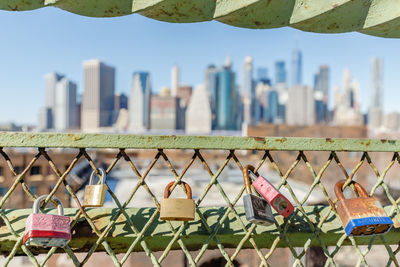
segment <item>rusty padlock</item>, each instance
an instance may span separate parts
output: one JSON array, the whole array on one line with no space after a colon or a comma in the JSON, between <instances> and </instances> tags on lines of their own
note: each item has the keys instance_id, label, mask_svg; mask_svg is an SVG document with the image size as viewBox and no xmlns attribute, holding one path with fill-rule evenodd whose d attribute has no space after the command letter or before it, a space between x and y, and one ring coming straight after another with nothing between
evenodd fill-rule
<instances>
[{"instance_id":1,"label":"rusty padlock","mask_svg":"<svg viewBox=\"0 0 400 267\"><path fill-rule=\"evenodd\" d=\"M63 207L61 202L58 198L54 197L53 198L57 203L58 215L46 214L39 213L40 204L48 195L42 195L35 200L33 204L33 213L29 215L26 221L25 234L23 240L23 244L30 246L53 247L63 247L68 244L71 239L70 222L70 218L63 215Z\"/></svg>"},{"instance_id":2,"label":"rusty padlock","mask_svg":"<svg viewBox=\"0 0 400 267\"><path fill-rule=\"evenodd\" d=\"M358 194L360 197L349 199L345 199L343 193L342 188L346 181L346 180L338 181L335 186L335 194L338 199L337 206L337 212L345 228L345 231L348 236L352 235L354 236L378 234L382 234L390 230L393 224L391 217L387 216L380 203L375 197L370 197L365 190L359 183L352 181Z\"/></svg>"},{"instance_id":3,"label":"rusty padlock","mask_svg":"<svg viewBox=\"0 0 400 267\"><path fill-rule=\"evenodd\" d=\"M251 182L249 176L249 169L250 165L246 165L243 171L244 182L246 191L247 194L243 196L243 200L246 218L250 222L266 226L270 225L274 223L274 216L273 216L270 204L264 199L252 194L251 189Z\"/></svg>"},{"instance_id":4,"label":"rusty padlock","mask_svg":"<svg viewBox=\"0 0 400 267\"><path fill-rule=\"evenodd\" d=\"M101 174L100 180L100 184L93 184L93 180L95 175L95 171L92 172L89 180L89 184L86 186L85 191L83 205L85 207L99 207L103 206L107 187L105 183L106 178L105 175L105 171L101 168L97 170L99 170Z\"/></svg>"},{"instance_id":5,"label":"rusty padlock","mask_svg":"<svg viewBox=\"0 0 400 267\"><path fill-rule=\"evenodd\" d=\"M161 202L160 213L160 220L189 221L194 220L195 216L195 203L192 198L192 194L190 186L184 182L180 182L185 185L187 192L187 199L179 198L169 198L170 192L170 188L175 182L170 182L166 187L164 193L164 198Z\"/></svg>"},{"instance_id":6,"label":"rusty padlock","mask_svg":"<svg viewBox=\"0 0 400 267\"><path fill-rule=\"evenodd\" d=\"M260 175L254 173L254 167L248 164L248 172L250 176L253 180L252 184L255 189L263 198L267 200L270 204L278 213L286 218L294 211L294 207L290 201L282 194L264 177Z\"/></svg>"}]
</instances>

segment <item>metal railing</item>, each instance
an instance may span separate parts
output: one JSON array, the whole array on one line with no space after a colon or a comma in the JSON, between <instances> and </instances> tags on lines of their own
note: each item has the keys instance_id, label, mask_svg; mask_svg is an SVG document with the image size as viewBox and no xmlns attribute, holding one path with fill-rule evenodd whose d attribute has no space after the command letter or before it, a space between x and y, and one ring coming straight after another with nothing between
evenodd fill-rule
<instances>
[{"instance_id":1,"label":"metal railing","mask_svg":"<svg viewBox=\"0 0 400 267\"><path fill-rule=\"evenodd\" d=\"M387 204L385 210L398 227L397 216L400 212L398 205L400 198L387 183L387 173L400 164L400 142L395 140L337 139L311 138L286 138L163 136L69 134L0 133L0 155L15 177L0 202L0 253L5 255L5 266L16 256L26 255L34 266L43 266L56 253L66 253L76 266L83 266L96 252L105 251L116 266L123 266L134 251L143 251L155 266L160 266L172 250L182 250L190 266L198 266L208 249L217 249L229 266L233 266L240 252L245 249L251 249L258 257L260 266L270 266L270 259L279 248L288 248L293 258L293 265L303 266L305 256L311 247L320 247L326 258L325 266L337 265L337 256L343 245L352 247L357 256L356 265L368 265L368 255L375 245L383 245L387 253L381 265L399 266L398 259L400 233L395 227L387 235L366 237L349 237L344 233L342 224L335 210L336 197L332 193L332 184L343 178L349 182L353 179L364 181L360 173L362 168L369 168L370 175L376 177L368 188L371 196L379 191ZM24 209L4 209L5 203L11 201L20 186L32 201L37 197L31 190L26 176L39 159L45 159L58 180L52 188L42 207L64 188L76 208L67 208L64 213L71 217L72 241L64 248L43 248L27 247L22 244L26 217L31 213L31 206ZM279 180L275 185L278 189L286 191L296 205L294 213L285 219L277 215L275 225L261 226L249 223L245 218L243 208L240 204L244 191L244 183L238 183L234 188L235 194L228 194L224 185L226 178L220 178L228 169L240 176L244 165L251 163L258 169L265 167L277 174ZM98 171L99 163L93 159L93 152L106 150L113 155L106 168L108 174L123 162L131 171L134 183L124 201L108 187L108 191L116 208L82 208L81 199L69 183L68 175L79 162L86 161L94 171ZM187 181L188 173L197 161L208 181L195 192L196 212L195 222L172 222L159 220L160 194L150 184L155 165L162 161L177 186L181 180ZM23 147L37 148L37 152L20 173L16 173L8 149ZM63 172L52 159L52 148L68 148L76 154ZM299 175L293 175L300 167L311 178L307 184L308 188L302 195L296 193L296 180ZM144 190L153 204L146 207L131 207L132 200L139 190ZM153 155L144 169L137 167L137 156L131 156L134 151L146 151ZM212 190L216 190L224 204L217 206L202 205ZM310 205L309 199L317 190L323 197L319 205ZM352 162L341 162L346 158L344 151L360 151ZM176 166L171 158L177 155L185 160L181 168ZM340 177L326 176L332 166L339 170ZM219 160L211 166L209 154L218 153ZM385 163L380 172L373 161L374 157ZM40 253L46 255L40 263L37 257ZM75 253L84 253L85 257L77 257ZM315 156L316 150L324 154ZM179 153L170 156L170 151ZM390 157L380 156L389 153ZM396 173L390 174L396 178Z\"/></svg>"}]
</instances>

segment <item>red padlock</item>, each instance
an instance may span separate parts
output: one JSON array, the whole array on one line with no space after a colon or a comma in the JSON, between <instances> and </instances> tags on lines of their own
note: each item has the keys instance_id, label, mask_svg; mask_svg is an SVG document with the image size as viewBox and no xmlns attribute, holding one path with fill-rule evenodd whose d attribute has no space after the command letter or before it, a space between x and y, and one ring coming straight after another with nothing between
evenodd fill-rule
<instances>
[{"instance_id":1,"label":"red padlock","mask_svg":"<svg viewBox=\"0 0 400 267\"><path fill-rule=\"evenodd\" d=\"M68 244L71 239L70 222L70 218L67 216L63 216L63 207L61 201L55 197L52 198L57 202L58 215L46 214L39 213L40 204L48 195L42 195L35 200L33 204L33 213L28 217L26 221L25 234L23 241L24 244L28 246L55 247L63 247Z\"/></svg>"},{"instance_id":2,"label":"red padlock","mask_svg":"<svg viewBox=\"0 0 400 267\"><path fill-rule=\"evenodd\" d=\"M251 165L247 165L246 167L250 176L253 180L252 184L255 189L261 196L267 200L270 204L278 213L286 218L294 211L294 208L290 201L273 186L267 179L255 172L255 168Z\"/></svg>"}]
</instances>

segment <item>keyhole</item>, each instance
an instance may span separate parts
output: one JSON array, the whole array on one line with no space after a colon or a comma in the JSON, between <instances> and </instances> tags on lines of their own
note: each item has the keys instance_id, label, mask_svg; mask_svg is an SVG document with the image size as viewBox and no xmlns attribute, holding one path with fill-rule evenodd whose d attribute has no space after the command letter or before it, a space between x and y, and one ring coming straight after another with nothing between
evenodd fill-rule
<instances>
[{"instance_id":1,"label":"keyhole","mask_svg":"<svg viewBox=\"0 0 400 267\"><path fill-rule=\"evenodd\" d=\"M371 232L375 230L375 226L371 225L366 228L366 232Z\"/></svg>"},{"instance_id":2,"label":"keyhole","mask_svg":"<svg viewBox=\"0 0 400 267\"><path fill-rule=\"evenodd\" d=\"M287 204L286 202L281 202L279 205L279 209L282 210L286 209L288 205Z\"/></svg>"}]
</instances>

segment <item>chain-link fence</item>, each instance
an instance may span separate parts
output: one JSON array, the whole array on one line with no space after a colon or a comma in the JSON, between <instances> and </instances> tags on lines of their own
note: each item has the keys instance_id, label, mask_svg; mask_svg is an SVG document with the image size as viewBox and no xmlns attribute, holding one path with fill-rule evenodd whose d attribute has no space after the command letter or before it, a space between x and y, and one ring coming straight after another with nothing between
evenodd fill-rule
<instances>
[{"instance_id":1,"label":"chain-link fence","mask_svg":"<svg viewBox=\"0 0 400 267\"><path fill-rule=\"evenodd\" d=\"M398 227L397 216L400 212L398 205L400 200L396 183L400 162L398 142L389 140L360 140L336 139L217 137L100 135L37 134L4 134L0 136L2 170L0 175L5 177L6 168L12 175L11 181L2 181L7 187L0 202L0 251L5 257L4 266L19 256L27 256L34 266L44 266L56 253L66 253L70 261L77 266L83 266L100 252L105 252L116 266L122 266L140 250L156 266L160 266L174 250L182 251L188 264L192 266L199 266L208 250L215 249L228 266L237 266L237 261L243 251L251 251L257 258L256 265L271 266L273 257L280 248L285 248L290 256L289 264L304 266L307 253L317 246L320 250L324 266L368 265L369 261L376 262L372 255L380 262L379 266L398 266L399 236L396 227L383 236L347 237L335 209L336 198L333 193L333 186L339 179L347 179L346 186L355 179L384 204L386 212ZM33 170L38 163L47 165L53 182L47 191L48 195L42 206L47 205L55 194L71 207L65 209L65 214L71 218L72 241L64 248L46 248L28 247L23 244L25 220L31 212L31 203L39 195L32 186L31 177L37 174ZM246 164L252 164L292 201L296 209L287 219L275 214L275 225L263 226L250 223L246 220L242 203L244 188L242 170ZM119 194L107 179L109 203L103 208L83 208L81 204L87 173L79 184L71 177L73 172L83 164L88 165L89 173L103 167L109 176L113 171L128 172L129 186L123 186L124 194ZM173 191L185 191L175 187L183 180L192 186L196 206L196 216L193 222L174 222L158 220L163 186L174 180ZM22 192L27 198L25 209L12 208L18 197ZM30 155L23 166L16 167L12 160L21 154ZM70 158L61 167L55 159L61 160L59 153L68 153ZM349 255L343 260L339 255L344 251ZM26 147L32 148L36 153L27 152ZM381 248L378 253L373 251L375 247ZM168 178L160 178L159 173ZM56 209L46 210L55 213ZM345 246L352 248L349 252Z\"/></svg>"}]
</instances>

